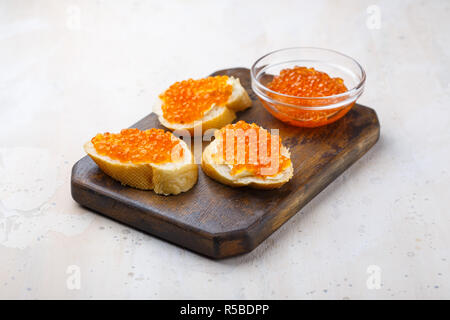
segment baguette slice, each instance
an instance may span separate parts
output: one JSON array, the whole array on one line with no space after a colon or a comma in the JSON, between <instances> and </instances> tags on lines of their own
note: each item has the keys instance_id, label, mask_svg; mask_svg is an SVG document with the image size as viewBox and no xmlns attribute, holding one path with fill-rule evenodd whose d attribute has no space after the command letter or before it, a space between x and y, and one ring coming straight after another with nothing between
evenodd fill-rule
<instances>
[{"instance_id":1,"label":"baguette slice","mask_svg":"<svg viewBox=\"0 0 450 320\"><path fill-rule=\"evenodd\" d=\"M233 187L241 187L246 186L257 189L274 189L279 188L291 179L293 175L293 169L292 162L282 171L274 176L269 176L263 177L254 175L246 170L245 171L235 175L231 175L231 166L227 164L221 164L216 162L213 155L217 153L219 143L223 142L217 138L206 147L202 155L202 168L206 175L215 180L223 184ZM286 147L282 146L281 149L281 154L289 158L290 158L290 152Z\"/></svg>"},{"instance_id":2,"label":"baguette slice","mask_svg":"<svg viewBox=\"0 0 450 320\"><path fill-rule=\"evenodd\" d=\"M140 163L122 162L103 155L98 154L94 146L91 141L84 143L84 149L86 152L99 167L106 174L125 185L144 190L154 190L155 193L166 195L173 194L175 195L187 191L193 187L197 181L198 173L197 165L193 161L194 157L185 142L180 139L180 143L184 151L182 160L175 162L169 162L160 164L148 163Z\"/></svg>"},{"instance_id":3,"label":"baguette slice","mask_svg":"<svg viewBox=\"0 0 450 320\"><path fill-rule=\"evenodd\" d=\"M236 112L244 110L251 106L252 102L246 91L242 86L238 78L229 77L228 82L233 88L232 93L226 104L221 106L213 105L209 110L205 112L203 118L195 121L196 127L193 122L185 124L177 123L172 123L164 118L162 110L162 100L158 98L158 100L154 107L154 111L158 116L160 123L165 127L173 131L176 130L188 130L190 134L194 134L194 130L197 126L199 128L198 132L201 133L209 129L215 129L220 128L232 122L236 117Z\"/></svg>"}]
</instances>

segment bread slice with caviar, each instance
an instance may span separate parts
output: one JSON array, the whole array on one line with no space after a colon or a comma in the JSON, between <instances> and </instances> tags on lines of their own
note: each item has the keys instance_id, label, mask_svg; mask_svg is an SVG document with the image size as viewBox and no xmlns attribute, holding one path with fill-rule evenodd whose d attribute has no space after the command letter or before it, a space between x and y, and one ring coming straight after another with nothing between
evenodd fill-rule
<instances>
[{"instance_id":1,"label":"bread slice with caviar","mask_svg":"<svg viewBox=\"0 0 450 320\"><path fill-rule=\"evenodd\" d=\"M211 178L223 184L235 187L239 187L246 186L258 189L272 189L279 188L290 180L293 175L293 168L288 148L284 147L281 142L281 138L277 135L272 135L266 130L254 124L249 124L243 121L240 121L235 124L230 124L215 132L215 140L206 147L202 155L202 169Z\"/></svg>"},{"instance_id":2,"label":"bread slice with caviar","mask_svg":"<svg viewBox=\"0 0 450 320\"><path fill-rule=\"evenodd\" d=\"M143 131L136 129L125 129L117 134L106 133L97 135L90 141L84 144L84 148L86 152L104 173L125 185L144 190L152 190L156 193L165 195L176 194L187 191L195 185L198 175L198 169L193 156L185 142L179 139L172 134L161 129L151 129Z\"/></svg>"},{"instance_id":3,"label":"bread slice with caviar","mask_svg":"<svg viewBox=\"0 0 450 320\"><path fill-rule=\"evenodd\" d=\"M251 106L252 102L246 91L242 86L238 78L223 76L216 76L195 80L191 79L175 83L159 96L157 104L155 105L154 112L158 115L160 123L165 127L171 130L187 130L194 135L194 128L198 127L200 130L195 130L200 134L209 129L218 129L232 122L236 117L236 112L242 111Z\"/></svg>"}]
</instances>

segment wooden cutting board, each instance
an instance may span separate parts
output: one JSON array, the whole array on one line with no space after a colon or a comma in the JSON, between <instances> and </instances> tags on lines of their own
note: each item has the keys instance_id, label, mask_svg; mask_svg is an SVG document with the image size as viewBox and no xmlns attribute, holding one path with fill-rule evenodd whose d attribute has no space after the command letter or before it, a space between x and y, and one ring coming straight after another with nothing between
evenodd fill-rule
<instances>
[{"instance_id":1,"label":"wooden cutting board","mask_svg":"<svg viewBox=\"0 0 450 320\"><path fill-rule=\"evenodd\" d=\"M379 138L380 128L375 110L356 104L348 114L336 122L327 126L316 128L300 128L286 125L273 117L265 110L251 89L249 70L244 68L235 68L218 71L212 75L223 74L238 77L253 101L253 106L245 111L238 113L238 119L256 123L267 129L278 128L284 145L290 148L294 171L292 180L279 189L266 191L247 188L232 188L218 183L204 174L199 165L199 176L197 184L190 191L174 196L157 195L152 191L143 191L124 186L103 173L91 159L87 156L78 161L72 168L71 189L73 199L82 205L111 218L130 226L212 258L224 258L248 252L256 247L295 214L316 195L373 146ZM155 114L150 114L132 126L142 130L154 127L161 128Z\"/></svg>"}]
</instances>

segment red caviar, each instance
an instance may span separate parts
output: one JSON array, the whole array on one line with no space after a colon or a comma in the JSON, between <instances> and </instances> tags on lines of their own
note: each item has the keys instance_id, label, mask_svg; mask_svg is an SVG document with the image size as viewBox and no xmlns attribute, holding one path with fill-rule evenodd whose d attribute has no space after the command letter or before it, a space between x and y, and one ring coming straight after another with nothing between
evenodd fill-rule
<instances>
[{"instance_id":1,"label":"red caviar","mask_svg":"<svg viewBox=\"0 0 450 320\"><path fill-rule=\"evenodd\" d=\"M332 78L326 73L318 71L313 68L310 68L297 66L290 69L283 69L278 76L275 76L271 83L268 86L269 89L284 94L299 97L320 97L329 96L346 92L347 88L344 84L343 79L336 77L337 78Z\"/></svg>"},{"instance_id":2,"label":"red caviar","mask_svg":"<svg viewBox=\"0 0 450 320\"><path fill-rule=\"evenodd\" d=\"M160 97L162 101L162 109L164 118L172 123L177 123L186 124L202 118L205 112L209 110L214 105L224 105L228 100L232 93L232 85L228 84L228 76L216 76L197 80L190 79L175 83L168 88Z\"/></svg>"},{"instance_id":3,"label":"red caviar","mask_svg":"<svg viewBox=\"0 0 450 320\"><path fill-rule=\"evenodd\" d=\"M238 121L237 123L227 125L220 130L219 135L222 139L222 143L218 145L218 150L216 154L224 163L233 165L230 174L235 175L241 172L245 169L255 175L260 176L272 176L279 173L289 166L291 162L289 158L281 154L282 143L279 136L272 135L266 130L253 123L249 124L243 121ZM274 146L275 150L272 149L272 139L276 139L276 144L279 146ZM234 140L230 143L229 138ZM271 154L274 150L276 154Z\"/></svg>"},{"instance_id":4,"label":"red caviar","mask_svg":"<svg viewBox=\"0 0 450 320\"><path fill-rule=\"evenodd\" d=\"M310 68L300 66L296 66L292 68L281 70L279 75L274 77L267 87L271 90L291 97L288 97L272 93L268 93L274 100L293 105L305 107L318 107L333 104L346 99L346 97L326 98L327 97L347 92L348 90L344 83L343 79L337 77L333 78L326 73ZM331 109L321 110L310 110L279 105L274 105L278 112L269 107L266 108L276 117L286 122L296 125L310 127L314 127L330 123L335 121L347 113L353 105L352 104ZM306 99L308 98L319 98L324 97L324 99ZM300 97L305 99L297 99L292 97Z\"/></svg>"},{"instance_id":5,"label":"red caviar","mask_svg":"<svg viewBox=\"0 0 450 320\"><path fill-rule=\"evenodd\" d=\"M159 164L171 161L175 157L182 157L183 153L183 149L180 144L180 142L172 133L159 129L154 128L143 131L133 128L129 129L124 129L119 133L115 134L109 133L97 134L91 141L97 152L101 155L107 156L115 160L123 162L142 163L142 162Z\"/></svg>"}]
</instances>

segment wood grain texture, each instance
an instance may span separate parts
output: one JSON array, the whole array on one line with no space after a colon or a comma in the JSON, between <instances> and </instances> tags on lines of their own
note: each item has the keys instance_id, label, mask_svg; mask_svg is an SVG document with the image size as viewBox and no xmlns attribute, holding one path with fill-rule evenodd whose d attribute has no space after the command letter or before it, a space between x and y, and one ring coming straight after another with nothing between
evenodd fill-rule
<instances>
[{"instance_id":1,"label":"wood grain texture","mask_svg":"<svg viewBox=\"0 0 450 320\"><path fill-rule=\"evenodd\" d=\"M300 128L286 125L273 117L265 110L251 89L249 70L244 68L235 68L216 72L212 75L224 74L240 78L242 84L253 100L253 106L245 111L238 113L238 119L256 123L267 129L279 129L283 144L290 148L294 171L294 178L280 189L267 191L247 188L230 188L211 179L204 174L199 165L199 178L197 184L189 191L176 196L160 196L151 191L143 191L124 186L101 172L93 161L87 156L78 161L72 168L71 190L73 199L82 205L111 218L181 246L212 258L224 258L248 252L252 250L283 224L375 144L379 137L380 127L375 110L357 104L346 116L334 123L324 127L314 128ZM156 115L151 114L132 126L140 129L161 128Z\"/></svg>"}]
</instances>

